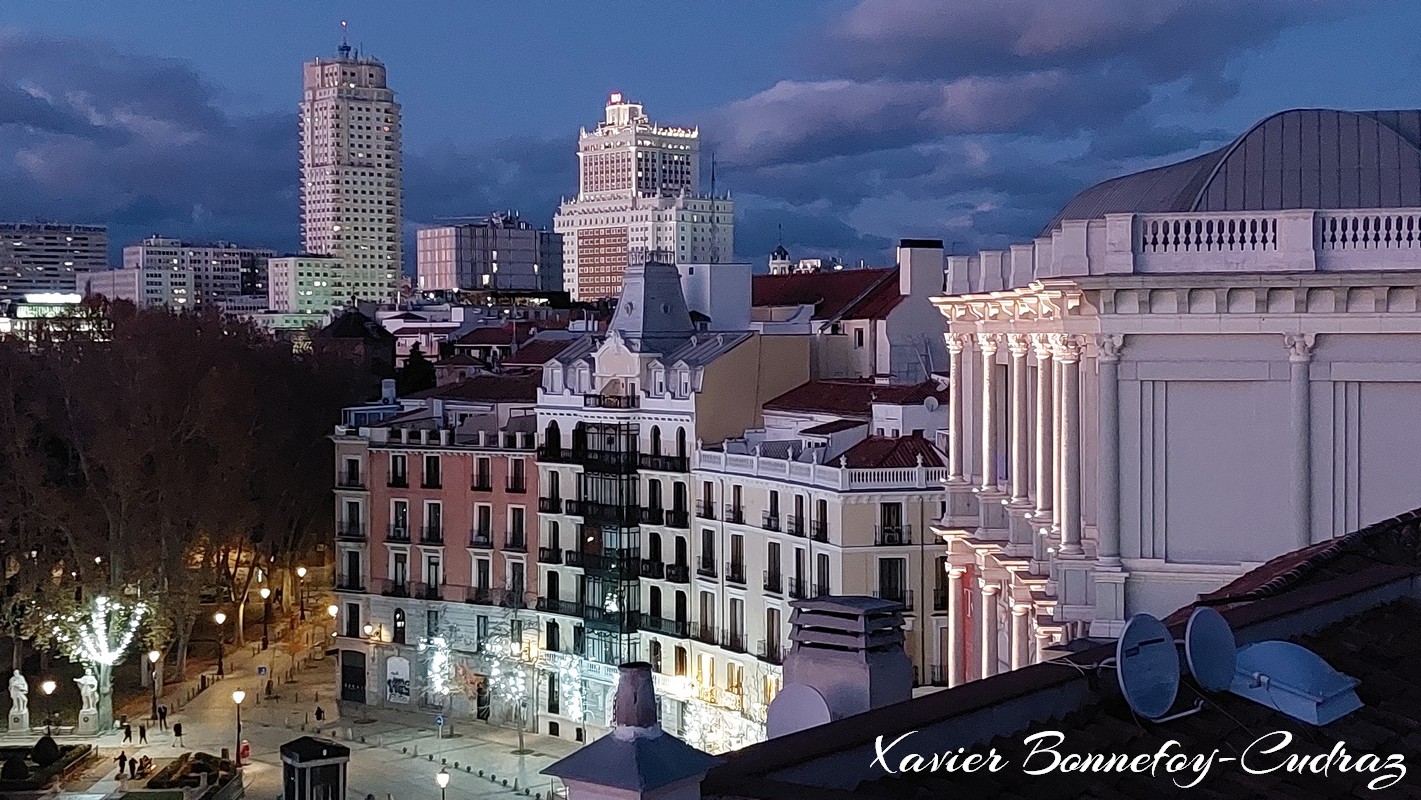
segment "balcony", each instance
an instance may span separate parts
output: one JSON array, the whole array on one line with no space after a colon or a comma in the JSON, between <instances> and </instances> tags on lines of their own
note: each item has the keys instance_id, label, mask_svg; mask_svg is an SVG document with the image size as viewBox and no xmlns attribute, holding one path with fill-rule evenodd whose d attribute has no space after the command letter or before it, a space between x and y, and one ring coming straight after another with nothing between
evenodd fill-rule
<instances>
[{"instance_id":1,"label":"balcony","mask_svg":"<svg viewBox=\"0 0 1421 800\"><path fill-rule=\"evenodd\" d=\"M336 487L346 489L365 489L364 477L358 473L353 474L345 473L337 476Z\"/></svg>"},{"instance_id":2,"label":"balcony","mask_svg":"<svg viewBox=\"0 0 1421 800\"><path fill-rule=\"evenodd\" d=\"M684 509L673 509L666 512L665 526L673 528L689 529L690 525L690 520L688 511Z\"/></svg>"},{"instance_id":3,"label":"balcony","mask_svg":"<svg viewBox=\"0 0 1421 800\"><path fill-rule=\"evenodd\" d=\"M875 527L875 545L886 546L908 545L912 543L912 525L880 525Z\"/></svg>"},{"instance_id":4,"label":"balcony","mask_svg":"<svg viewBox=\"0 0 1421 800\"><path fill-rule=\"evenodd\" d=\"M691 638L704 643L715 645L719 645L719 638L717 629L712 625L701 623L692 627Z\"/></svg>"},{"instance_id":5,"label":"balcony","mask_svg":"<svg viewBox=\"0 0 1421 800\"><path fill-rule=\"evenodd\" d=\"M933 610L939 612L947 610L948 604L948 592L946 588L941 587L934 589L933 596Z\"/></svg>"},{"instance_id":6,"label":"balcony","mask_svg":"<svg viewBox=\"0 0 1421 800\"><path fill-rule=\"evenodd\" d=\"M828 595L832 592L827 584L811 584L808 580L792 577L789 581L789 596L794 599L800 599L815 598Z\"/></svg>"},{"instance_id":7,"label":"balcony","mask_svg":"<svg viewBox=\"0 0 1421 800\"><path fill-rule=\"evenodd\" d=\"M388 527L387 540L395 542L408 542L410 539L409 527L402 525L392 525Z\"/></svg>"},{"instance_id":8,"label":"balcony","mask_svg":"<svg viewBox=\"0 0 1421 800\"><path fill-rule=\"evenodd\" d=\"M585 450L574 453L574 460L583 465L586 470L619 474L635 472L639 463L638 453L634 451L628 452L609 450Z\"/></svg>"},{"instance_id":9,"label":"balcony","mask_svg":"<svg viewBox=\"0 0 1421 800\"><path fill-rule=\"evenodd\" d=\"M763 575L763 590L768 593L779 594L783 594L783 575L778 571L774 571L766 570Z\"/></svg>"},{"instance_id":10,"label":"balcony","mask_svg":"<svg viewBox=\"0 0 1421 800\"><path fill-rule=\"evenodd\" d=\"M507 493L522 494L527 492L527 484L526 479L518 478L510 478L505 485L505 489Z\"/></svg>"},{"instance_id":11,"label":"balcony","mask_svg":"<svg viewBox=\"0 0 1421 800\"><path fill-rule=\"evenodd\" d=\"M762 516L762 528L769 531L778 532L781 530L781 520L778 511L765 511Z\"/></svg>"},{"instance_id":12,"label":"balcony","mask_svg":"<svg viewBox=\"0 0 1421 800\"><path fill-rule=\"evenodd\" d=\"M543 497L538 499L538 509L540 513L551 513L555 514L562 513L563 509L563 500L559 497Z\"/></svg>"},{"instance_id":13,"label":"balcony","mask_svg":"<svg viewBox=\"0 0 1421 800\"><path fill-rule=\"evenodd\" d=\"M564 553L564 559L563 563L567 566L579 568L583 566L583 553L578 550L566 550Z\"/></svg>"},{"instance_id":14,"label":"balcony","mask_svg":"<svg viewBox=\"0 0 1421 800\"><path fill-rule=\"evenodd\" d=\"M506 590L500 587L475 586L466 588L465 601L471 604L501 606L506 605Z\"/></svg>"},{"instance_id":15,"label":"balcony","mask_svg":"<svg viewBox=\"0 0 1421 800\"><path fill-rule=\"evenodd\" d=\"M555 598L539 597L536 603L536 609L543 612L582 617L584 613L584 606L581 602L564 600Z\"/></svg>"},{"instance_id":16,"label":"balcony","mask_svg":"<svg viewBox=\"0 0 1421 800\"><path fill-rule=\"evenodd\" d=\"M620 630L628 630L637 627L640 615L638 611L630 610L609 610L600 606L584 605L582 617L586 622L614 627Z\"/></svg>"},{"instance_id":17,"label":"balcony","mask_svg":"<svg viewBox=\"0 0 1421 800\"><path fill-rule=\"evenodd\" d=\"M584 570L610 574L618 576L624 580L638 578L640 571L640 558L639 551L635 550L614 551L601 554L586 553L582 554Z\"/></svg>"},{"instance_id":18,"label":"balcony","mask_svg":"<svg viewBox=\"0 0 1421 800\"><path fill-rule=\"evenodd\" d=\"M404 474L391 474L387 480L387 487L392 488L408 488L408 477Z\"/></svg>"},{"instance_id":19,"label":"balcony","mask_svg":"<svg viewBox=\"0 0 1421 800\"><path fill-rule=\"evenodd\" d=\"M358 520L353 521L343 520L338 523L336 534L337 540L354 542L365 541L367 537L363 523Z\"/></svg>"},{"instance_id":20,"label":"balcony","mask_svg":"<svg viewBox=\"0 0 1421 800\"><path fill-rule=\"evenodd\" d=\"M650 525L663 525L666 514L662 508L648 508L644 507L640 509L639 519L641 524Z\"/></svg>"},{"instance_id":21,"label":"balcony","mask_svg":"<svg viewBox=\"0 0 1421 800\"><path fill-rule=\"evenodd\" d=\"M744 563L736 561L727 561L725 568L725 580L730 583L738 584L742 586L746 584Z\"/></svg>"},{"instance_id":22,"label":"balcony","mask_svg":"<svg viewBox=\"0 0 1421 800\"><path fill-rule=\"evenodd\" d=\"M427 489L438 489L442 488L442 481L440 475L435 475L433 476L428 476L421 481L420 488Z\"/></svg>"},{"instance_id":23,"label":"balcony","mask_svg":"<svg viewBox=\"0 0 1421 800\"><path fill-rule=\"evenodd\" d=\"M665 573L665 565L661 560L642 559L640 563L640 577L659 580L664 579Z\"/></svg>"},{"instance_id":24,"label":"balcony","mask_svg":"<svg viewBox=\"0 0 1421 800\"><path fill-rule=\"evenodd\" d=\"M580 516L587 520L595 522L631 527L638 524L640 515L638 506L628 506L579 500L568 500L565 505L567 515Z\"/></svg>"},{"instance_id":25,"label":"balcony","mask_svg":"<svg viewBox=\"0 0 1421 800\"><path fill-rule=\"evenodd\" d=\"M698 576L713 578L717 576L717 571L715 559L703 557L698 561L697 572Z\"/></svg>"},{"instance_id":26,"label":"balcony","mask_svg":"<svg viewBox=\"0 0 1421 800\"><path fill-rule=\"evenodd\" d=\"M688 638L690 634L690 623L686 620L678 620L642 615L639 619L639 626L642 630L680 638Z\"/></svg>"},{"instance_id":27,"label":"balcony","mask_svg":"<svg viewBox=\"0 0 1421 800\"><path fill-rule=\"evenodd\" d=\"M443 545L443 531L442 526L426 526L421 529L420 542L423 544Z\"/></svg>"},{"instance_id":28,"label":"balcony","mask_svg":"<svg viewBox=\"0 0 1421 800\"><path fill-rule=\"evenodd\" d=\"M639 398L635 395L611 395L590 393L584 395L584 407L617 410L636 409L639 405Z\"/></svg>"},{"instance_id":29,"label":"balcony","mask_svg":"<svg viewBox=\"0 0 1421 800\"><path fill-rule=\"evenodd\" d=\"M666 567L666 580L675 583L689 583L689 569L688 565L682 564L671 564Z\"/></svg>"},{"instance_id":30,"label":"balcony","mask_svg":"<svg viewBox=\"0 0 1421 800\"><path fill-rule=\"evenodd\" d=\"M725 521L734 524L744 524L744 516L742 507L734 505L727 505L725 508Z\"/></svg>"},{"instance_id":31,"label":"balcony","mask_svg":"<svg viewBox=\"0 0 1421 800\"><path fill-rule=\"evenodd\" d=\"M421 583L413 583L411 587L412 596L428 600L443 600L442 593L443 586L439 584Z\"/></svg>"},{"instance_id":32,"label":"balcony","mask_svg":"<svg viewBox=\"0 0 1421 800\"><path fill-rule=\"evenodd\" d=\"M689 472L689 457L683 456L641 453L639 461L641 468L645 469L668 472L684 473Z\"/></svg>"},{"instance_id":33,"label":"balcony","mask_svg":"<svg viewBox=\"0 0 1421 800\"><path fill-rule=\"evenodd\" d=\"M897 602L903 605L906 610L911 611L914 606L914 598L913 591L897 587L881 588L872 594L875 598Z\"/></svg>"},{"instance_id":34,"label":"balcony","mask_svg":"<svg viewBox=\"0 0 1421 800\"><path fill-rule=\"evenodd\" d=\"M521 551L527 549L526 532L519 530L514 531L507 531L504 540L504 548L510 550L516 550Z\"/></svg>"},{"instance_id":35,"label":"balcony","mask_svg":"<svg viewBox=\"0 0 1421 800\"><path fill-rule=\"evenodd\" d=\"M392 580L386 579L377 582L380 594L389 597L410 597L410 588L412 584L406 580Z\"/></svg>"},{"instance_id":36,"label":"balcony","mask_svg":"<svg viewBox=\"0 0 1421 800\"><path fill-rule=\"evenodd\" d=\"M571 451L556 445L549 445L545 444L538 448L536 457L538 461L554 463L569 463L573 461Z\"/></svg>"},{"instance_id":37,"label":"balcony","mask_svg":"<svg viewBox=\"0 0 1421 800\"><path fill-rule=\"evenodd\" d=\"M696 516L701 519L712 520L716 519L716 516L714 503L703 499L696 502Z\"/></svg>"},{"instance_id":38,"label":"balcony","mask_svg":"<svg viewBox=\"0 0 1421 800\"><path fill-rule=\"evenodd\" d=\"M538 550L538 563L557 565L562 563L562 551L558 548L540 547Z\"/></svg>"},{"instance_id":39,"label":"balcony","mask_svg":"<svg viewBox=\"0 0 1421 800\"><path fill-rule=\"evenodd\" d=\"M491 529L485 528L477 527L471 530L469 547L479 549L493 549L494 546Z\"/></svg>"},{"instance_id":40,"label":"balcony","mask_svg":"<svg viewBox=\"0 0 1421 800\"><path fill-rule=\"evenodd\" d=\"M740 631L729 631L723 633L720 640L720 646L727 651L738 653L746 653L745 638L744 633Z\"/></svg>"},{"instance_id":41,"label":"balcony","mask_svg":"<svg viewBox=\"0 0 1421 800\"><path fill-rule=\"evenodd\" d=\"M474 476L471 486L471 491L482 492L492 492L492 485L491 476L487 474L479 474Z\"/></svg>"},{"instance_id":42,"label":"balcony","mask_svg":"<svg viewBox=\"0 0 1421 800\"><path fill-rule=\"evenodd\" d=\"M779 665L783 663L783 648L780 642L762 640L758 643L756 655L760 660L773 665Z\"/></svg>"},{"instance_id":43,"label":"balcony","mask_svg":"<svg viewBox=\"0 0 1421 800\"><path fill-rule=\"evenodd\" d=\"M803 537L806 531L805 519L801 516L789 516L785 521L785 532L792 536Z\"/></svg>"},{"instance_id":44,"label":"balcony","mask_svg":"<svg viewBox=\"0 0 1421 800\"><path fill-rule=\"evenodd\" d=\"M809 533L812 540L820 542L828 542L827 525L827 521L822 519L810 521L810 526Z\"/></svg>"},{"instance_id":45,"label":"balcony","mask_svg":"<svg viewBox=\"0 0 1421 800\"><path fill-rule=\"evenodd\" d=\"M336 577L335 590L345 592L355 592L362 593L366 591L363 579L359 576L354 576L340 575Z\"/></svg>"}]
</instances>

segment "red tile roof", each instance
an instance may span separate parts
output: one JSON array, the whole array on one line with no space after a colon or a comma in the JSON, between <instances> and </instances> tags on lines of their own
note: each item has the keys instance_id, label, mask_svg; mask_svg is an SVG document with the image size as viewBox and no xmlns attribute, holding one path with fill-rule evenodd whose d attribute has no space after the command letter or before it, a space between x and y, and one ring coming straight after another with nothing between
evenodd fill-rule
<instances>
[{"instance_id":1,"label":"red tile roof","mask_svg":"<svg viewBox=\"0 0 1421 800\"><path fill-rule=\"evenodd\" d=\"M541 366L565 350L577 340L572 338L559 338L546 340L533 339L521 345L516 352L502 360L501 364L505 366Z\"/></svg>"},{"instance_id":2,"label":"red tile roof","mask_svg":"<svg viewBox=\"0 0 1421 800\"><path fill-rule=\"evenodd\" d=\"M782 275L757 275L752 278L752 305L760 307L810 305L815 307L813 319L867 318L873 315L884 315L902 299L898 294L897 268L876 268Z\"/></svg>"},{"instance_id":3,"label":"red tile roof","mask_svg":"<svg viewBox=\"0 0 1421 800\"><path fill-rule=\"evenodd\" d=\"M514 333L513 326L509 324L477 328L465 334L455 341L456 345L510 345L513 339ZM531 335L530 326L526 323L517 323L517 337L520 342L527 338Z\"/></svg>"},{"instance_id":4,"label":"red tile roof","mask_svg":"<svg viewBox=\"0 0 1421 800\"><path fill-rule=\"evenodd\" d=\"M923 466L932 467L946 466L946 457L933 445L922 436L886 437L870 436L852 447L842 455L849 468L900 468L917 466L921 456Z\"/></svg>"},{"instance_id":5,"label":"red tile roof","mask_svg":"<svg viewBox=\"0 0 1421 800\"><path fill-rule=\"evenodd\" d=\"M871 414L871 406L874 402L895 405L908 405L921 403L930 396L945 404L948 396L946 389L938 390L936 382L928 381L917 384L880 384L870 379L832 379L807 382L767 402L763 409L770 411L831 414L868 418Z\"/></svg>"},{"instance_id":6,"label":"red tile roof","mask_svg":"<svg viewBox=\"0 0 1421 800\"><path fill-rule=\"evenodd\" d=\"M461 381L408 395L409 399L433 398L474 402L503 403L531 403L536 401L537 390L541 382L541 375L497 375L485 374L471 377Z\"/></svg>"}]
</instances>

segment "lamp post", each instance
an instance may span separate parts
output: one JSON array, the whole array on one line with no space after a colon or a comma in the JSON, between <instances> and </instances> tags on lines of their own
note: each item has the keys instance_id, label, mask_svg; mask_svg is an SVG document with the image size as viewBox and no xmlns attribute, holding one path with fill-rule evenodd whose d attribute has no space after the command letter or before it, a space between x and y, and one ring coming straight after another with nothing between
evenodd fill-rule
<instances>
[{"instance_id":1,"label":"lamp post","mask_svg":"<svg viewBox=\"0 0 1421 800\"><path fill-rule=\"evenodd\" d=\"M157 663L161 657L161 653L156 649L148 651L148 659L150 663L150 676L152 687L150 720L154 720L158 719L158 678Z\"/></svg>"},{"instance_id":2,"label":"lamp post","mask_svg":"<svg viewBox=\"0 0 1421 800\"><path fill-rule=\"evenodd\" d=\"M47 679L41 683L40 687L42 692L46 697L51 696L58 686L55 681L51 679ZM46 718L46 735L51 735L51 724L55 713L51 709L47 709ZM48 700L46 704L48 707Z\"/></svg>"},{"instance_id":3,"label":"lamp post","mask_svg":"<svg viewBox=\"0 0 1421 800\"><path fill-rule=\"evenodd\" d=\"M442 768L435 776L435 783L439 786L441 793L441 800L445 800L445 791L450 781L450 775L446 769Z\"/></svg>"},{"instance_id":4,"label":"lamp post","mask_svg":"<svg viewBox=\"0 0 1421 800\"><path fill-rule=\"evenodd\" d=\"M299 619L304 622L306 618L305 599L305 588L304 579L307 574L307 569L303 566L298 566L295 570L298 580Z\"/></svg>"},{"instance_id":5,"label":"lamp post","mask_svg":"<svg viewBox=\"0 0 1421 800\"><path fill-rule=\"evenodd\" d=\"M241 707L246 695L244 691L239 689L232 692L231 696L236 708L236 736L234 752L234 762L237 766L241 766L241 753L240 749L242 736Z\"/></svg>"},{"instance_id":6,"label":"lamp post","mask_svg":"<svg viewBox=\"0 0 1421 800\"><path fill-rule=\"evenodd\" d=\"M339 609L337 605L331 603L326 610L331 619L331 629L330 636L333 637L338 635L337 626L337 618L339 613ZM322 648L324 649L325 645L323 641Z\"/></svg>"},{"instance_id":7,"label":"lamp post","mask_svg":"<svg viewBox=\"0 0 1421 800\"><path fill-rule=\"evenodd\" d=\"M213 619L218 627L217 645L218 647L217 672L218 678L225 677L224 661L223 659L224 651L225 630L223 626L227 618L226 613L219 611L213 615Z\"/></svg>"},{"instance_id":8,"label":"lamp post","mask_svg":"<svg viewBox=\"0 0 1421 800\"><path fill-rule=\"evenodd\" d=\"M268 587L263 586L259 593L263 601L262 636L261 649L264 650L268 649L269 643L269 622L271 605L270 604L271 591Z\"/></svg>"}]
</instances>

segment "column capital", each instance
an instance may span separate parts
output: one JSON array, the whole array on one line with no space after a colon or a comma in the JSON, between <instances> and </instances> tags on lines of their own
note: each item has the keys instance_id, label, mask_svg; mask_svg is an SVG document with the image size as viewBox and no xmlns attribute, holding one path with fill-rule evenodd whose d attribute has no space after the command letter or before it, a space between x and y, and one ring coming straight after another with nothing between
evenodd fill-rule
<instances>
[{"instance_id":1,"label":"column capital","mask_svg":"<svg viewBox=\"0 0 1421 800\"><path fill-rule=\"evenodd\" d=\"M980 590L984 596L994 596L999 592L1001 587L996 583L984 581L980 587Z\"/></svg>"},{"instance_id":2,"label":"column capital","mask_svg":"<svg viewBox=\"0 0 1421 800\"><path fill-rule=\"evenodd\" d=\"M1098 358L1103 361L1118 361L1124 345L1124 336L1117 334L1099 334L1094 337Z\"/></svg>"},{"instance_id":3,"label":"column capital","mask_svg":"<svg viewBox=\"0 0 1421 800\"><path fill-rule=\"evenodd\" d=\"M1009 333L1005 336L1009 352L1014 358L1024 358L1029 350L1031 345L1031 335L1024 333Z\"/></svg>"},{"instance_id":4,"label":"column capital","mask_svg":"<svg viewBox=\"0 0 1421 800\"><path fill-rule=\"evenodd\" d=\"M948 565L946 568L946 572L950 580L962 580L968 570L964 567Z\"/></svg>"},{"instance_id":5,"label":"column capital","mask_svg":"<svg viewBox=\"0 0 1421 800\"><path fill-rule=\"evenodd\" d=\"M1054 359L1066 364L1075 363L1080 360L1082 345L1080 337L1072 334L1051 334L1051 345Z\"/></svg>"},{"instance_id":6,"label":"column capital","mask_svg":"<svg viewBox=\"0 0 1421 800\"><path fill-rule=\"evenodd\" d=\"M998 349L1000 341L1000 335L995 333L977 333L976 338L979 350L986 356L995 355Z\"/></svg>"},{"instance_id":7,"label":"column capital","mask_svg":"<svg viewBox=\"0 0 1421 800\"><path fill-rule=\"evenodd\" d=\"M1048 360L1052 358L1051 334L1041 333L1030 334L1032 347L1038 360Z\"/></svg>"},{"instance_id":8,"label":"column capital","mask_svg":"<svg viewBox=\"0 0 1421 800\"><path fill-rule=\"evenodd\" d=\"M1015 604L1012 608L1012 614L1016 617L1023 617L1029 614L1034 608L1030 605L1024 604Z\"/></svg>"},{"instance_id":9,"label":"column capital","mask_svg":"<svg viewBox=\"0 0 1421 800\"><path fill-rule=\"evenodd\" d=\"M1298 363L1310 361L1316 338L1316 334L1310 333L1284 333L1285 346L1289 352L1289 358L1290 362Z\"/></svg>"},{"instance_id":10,"label":"column capital","mask_svg":"<svg viewBox=\"0 0 1421 800\"><path fill-rule=\"evenodd\" d=\"M970 346L971 334L949 332L944 335L947 350L951 353L959 354Z\"/></svg>"}]
</instances>

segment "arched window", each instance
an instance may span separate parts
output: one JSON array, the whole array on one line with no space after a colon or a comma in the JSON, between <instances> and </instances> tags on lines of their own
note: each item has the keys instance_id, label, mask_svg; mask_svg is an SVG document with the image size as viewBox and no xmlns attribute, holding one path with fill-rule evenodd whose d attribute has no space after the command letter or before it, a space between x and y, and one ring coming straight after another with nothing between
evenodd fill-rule
<instances>
[{"instance_id":1,"label":"arched window","mask_svg":"<svg viewBox=\"0 0 1421 800\"><path fill-rule=\"evenodd\" d=\"M555 500L560 498L560 474L556 469L552 469L547 471L549 476L548 497Z\"/></svg>"},{"instance_id":2,"label":"arched window","mask_svg":"<svg viewBox=\"0 0 1421 800\"><path fill-rule=\"evenodd\" d=\"M393 614L393 626L392 639L394 643L403 644L406 642L406 616L403 608L395 608Z\"/></svg>"},{"instance_id":3,"label":"arched window","mask_svg":"<svg viewBox=\"0 0 1421 800\"><path fill-rule=\"evenodd\" d=\"M572 450L574 454L585 453L587 449L587 431L584 423L578 422L574 429L572 437Z\"/></svg>"},{"instance_id":4,"label":"arched window","mask_svg":"<svg viewBox=\"0 0 1421 800\"><path fill-rule=\"evenodd\" d=\"M679 514L684 514L687 510L687 488L685 483L677 481L673 485L673 510Z\"/></svg>"},{"instance_id":5,"label":"arched window","mask_svg":"<svg viewBox=\"0 0 1421 800\"><path fill-rule=\"evenodd\" d=\"M659 509L663 507L662 503L661 482L657 479L648 479L648 485L647 506L651 509Z\"/></svg>"},{"instance_id":6,"label":"arched window","mask_svg":"<svg viewBox=\"0 0 1421 800\"><path fill-rule=\"evenodd\" d=\"M650 532L648 542L648 560L659 563L662 559L662 546L660 534L655 532Z\"/></svg>"},{"instance_id":7,"label":"arched window","mask_svg":"<svg viewBox=\"0 0 1421 800\"><path fill-rule=\"evenodd\" d=\"M678 428L676 438L676 453L678 457L683 458L687 456L687 441L685 428Z\"/></svg>"},{"instance_id":8,"label":"arched window","mask_svg":"<svg viewBox=\"0 0 1421 800\"><path fill-rule=\"evenodd\" d=\"M544 439L544 447L551 452L556 452L561 449L562 443L559 425L555 420L549 422L545 430Z\"/></svg>"},{"instance_id":9,"label":"arched window","mask_svg":"<svg viewBox=\"0 0 1421 800\"><path fill-rule=\"evenodd\" d=\"M659 426L653 425L650 431L650 451L651 455L657 456L661 455L661 432Z\"/></svg>"},{"instance_id":10,"label":"arched window","mask_svg":"<svg viewBox=\"0 0 1421 800\"><path fill-rule=\"evenodd\" d=\"M650 588L649 601L649 615L654 619L659 619L662 615L662 601L660 588L654 586Z\"/></svg>"}]
</instances>

